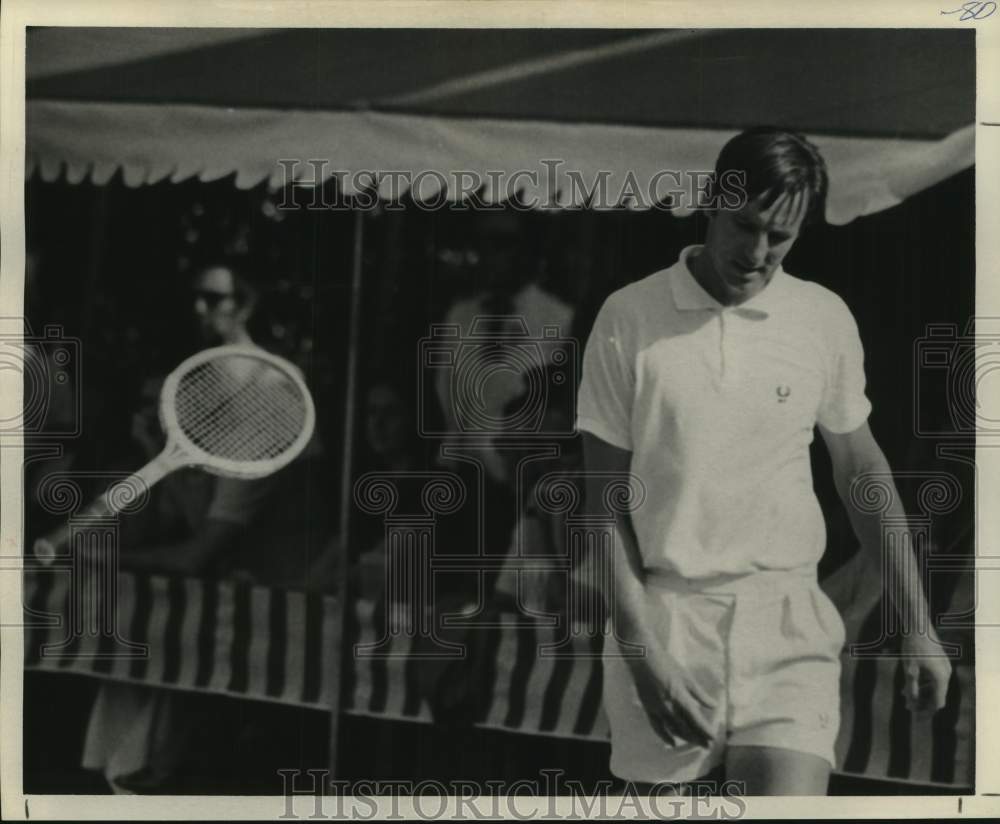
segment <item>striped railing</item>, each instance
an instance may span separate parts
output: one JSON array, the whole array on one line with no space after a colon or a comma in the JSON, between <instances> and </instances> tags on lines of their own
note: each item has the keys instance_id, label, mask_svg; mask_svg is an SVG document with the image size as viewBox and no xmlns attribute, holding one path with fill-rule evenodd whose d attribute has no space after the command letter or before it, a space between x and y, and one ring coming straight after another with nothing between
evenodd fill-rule
<instances>
[{"instance_id":1,"label":"striped railing","mask_svg":"<svg viewBox=\"0 0 1000 824\"><path fill-rule=\"evenodd\" d=\"M83 624L72 632L69 572L52 570L25 574L25 667L330 710L332 692L327 680L335 626L342 616L339 601L332 597L222 581L122 574L117 577L117 610L104 613L94 600L86 607ZM899 662L886 658L854 659L847 655L843 658L842 723L836 751L843 772L877 778L965 787L973 785L974 721L974 683L972 666L956 666L945 709L929 720L912 716L903 706ZM600 636L574 635L570 645L577 655L539 656L538 647L562 641L557 628L518 621L511 614L507 624L477 630L478 694L472 722L481 726L517 732L606 741L609 731L601 706ZM426 668L448 664L423 658L412 634L385 634L386 615L370 601L358 601L346 637L356 651L346 677L341 709L350 713L427 722L434 721L426 696Z\"/></svg>"}]
</instances>

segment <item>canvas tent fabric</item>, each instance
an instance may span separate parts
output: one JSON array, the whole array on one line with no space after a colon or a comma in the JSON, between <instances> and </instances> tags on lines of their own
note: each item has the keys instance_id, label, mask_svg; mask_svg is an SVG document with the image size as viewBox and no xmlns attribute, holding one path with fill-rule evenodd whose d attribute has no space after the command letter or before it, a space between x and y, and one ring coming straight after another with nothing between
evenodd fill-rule
<instances>
[{"instance_id":1,"label":"canvas tent fabric","mask_svg":"<svg viewBox=\"0 0 1000 824\"><path fill-rule=\"evenodd\" d=\"M292 173L307 181L344 172L347 193L361 185L362 172L407 172L407 177L381 178L380 194L400 197L417 177L420 201L468 196L452 173L463 170L489 182L491 170L506 173L505 185L480 195L487 201L503 200L517 192L554 206L579 206L592 201L599 173L607 174L604 204L629 204L629 174L647 194L664 192L649 185L659 171L711 169L719 148L736 130L765 121L794 128L812 136L827 157L832 178L827 220L838 225L889 206L973 164L975 53L972 32L868 30L463 30L421 29L223 30L49 29L29 30L27 57L27 159L29 172L105 183L120 169L127 185L234 176L238 186L288 182L280 159L327 159L320 173L304 162ZM650 206L652 196L630 205Z\"/></svg>"}]
</instances>

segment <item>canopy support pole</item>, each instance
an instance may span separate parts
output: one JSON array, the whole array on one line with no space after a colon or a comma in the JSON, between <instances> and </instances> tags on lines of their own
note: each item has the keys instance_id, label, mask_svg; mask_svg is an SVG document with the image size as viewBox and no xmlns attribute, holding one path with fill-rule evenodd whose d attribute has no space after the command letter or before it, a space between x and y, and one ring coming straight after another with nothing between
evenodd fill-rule
<instances>
[{"instance_id":1,"label":"canopy support pole","mask_svg":"<svg viewBox=\"0 0 1000 824\"><path fill-rule=\"evenodd\" d=\"M328 664L331 706L328 766L330 780L338 776L338 743L343 665L350 651L344 646L344 628L350 614L353 594L350 590L350 553L352 526L351 520L353 495L354 449L358 400L358 376L360 364L360 348L364 230L364 210L354 209L354 227L346 382L344 394L346 404L343 427L340 516L339 529L339 590L341 601L340 619L335 626Z\"/></svg>"}]
</instances>

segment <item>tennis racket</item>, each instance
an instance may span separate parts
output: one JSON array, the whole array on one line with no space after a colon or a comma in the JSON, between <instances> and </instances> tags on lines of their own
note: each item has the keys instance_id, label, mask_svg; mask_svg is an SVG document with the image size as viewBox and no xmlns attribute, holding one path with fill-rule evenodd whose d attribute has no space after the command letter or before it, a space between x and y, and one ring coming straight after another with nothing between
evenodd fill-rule
<instances>
[{"instance_id":1,"label":"tennis racket","mask_svg":"<svg viewBox=\"0 0 1000 824\"><path fill-rule=\"evenodd\" d=\"M195 466L213 474L247 480L265 477L284 467L303 451L316 426L313 400L296 366L253 346L229 345L204 350L183 361L165 380L159 399L159 417L167 442L162 452L138 471L116 483L75 517L110 517L128 508L141 494L177 468ZM65 549L69 540L69 525L35 541L34 554L42 563L51 564Z\"/></svg>"}]
</instances>

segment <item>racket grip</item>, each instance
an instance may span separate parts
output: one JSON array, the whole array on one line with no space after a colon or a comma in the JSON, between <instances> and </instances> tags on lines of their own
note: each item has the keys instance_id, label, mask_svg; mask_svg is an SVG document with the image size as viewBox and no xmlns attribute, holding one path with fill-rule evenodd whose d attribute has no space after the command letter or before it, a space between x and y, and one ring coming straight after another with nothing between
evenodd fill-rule
<instances>
[{"instance_id":1,"label":"racket grip","mask_svg":"<svg viewBox=\"0 0 1000 824\"><path fill-rule=\"evenodd\" d=\"M46 566L50 565L60 556L65 555L70 539L70 525L66 523L42 537L36 539L33 548L33 552L37 560ZM109 502L109 495L105 493L96 498L89 506L74 515L74 518L103 518L114 514L114 510Z\"/></svg>"}]
</instances>

